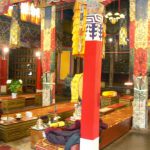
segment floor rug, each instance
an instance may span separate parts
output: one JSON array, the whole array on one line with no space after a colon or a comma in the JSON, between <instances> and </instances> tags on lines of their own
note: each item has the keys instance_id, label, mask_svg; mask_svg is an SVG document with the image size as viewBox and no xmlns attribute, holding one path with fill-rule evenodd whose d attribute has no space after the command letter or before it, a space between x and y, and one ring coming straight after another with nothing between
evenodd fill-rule
<instances>
[{"instance_id":1,"label":"floor rug","mask_svg":"<svg viewBox=\"0 0 150 150\"><path fill-rule=\"evenodd\" d=\"M0 150L18 150L15 148L10 147L12 146L7 145L0 145Z\"/></svg>"}]
</instances>

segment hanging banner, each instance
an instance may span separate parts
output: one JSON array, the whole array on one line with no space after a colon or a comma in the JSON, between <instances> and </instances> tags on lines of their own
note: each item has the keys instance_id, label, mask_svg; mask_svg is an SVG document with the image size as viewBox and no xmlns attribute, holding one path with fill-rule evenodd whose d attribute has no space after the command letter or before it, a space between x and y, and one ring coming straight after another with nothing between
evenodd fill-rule
<instances>
[{"instance_id":1,"label":"hanging banner","mask_svg":"<svg viewBox=\"0 0 150 150\"><path fill-rule=\"evenodd\" d=\"M10 30L10 39L9 43L10 41L9 46L12 48L16 48L20 47L20 31L21 33L20 29L21 31L19 22L20 20L20 9L19 5L15 5L13 8L12 18Z\"/></svg>"},{"instance_id":2,"label":"hanging banner","mask_svg":"<svg viewBox=\"0 0 150 150\"><path fill-rule=\"evenodd\" d=\"M72 40L73 44L72 45L72 50L73 48L72 53L73 55L80 56L80 57L83 56L85 48L85 35L86 27L86 23L87 9L85 4L84 6L84 4L77 1L75 2L74 11L73 21L73 25L72 36L73 34Z\"/></svg>"}]
</instances>

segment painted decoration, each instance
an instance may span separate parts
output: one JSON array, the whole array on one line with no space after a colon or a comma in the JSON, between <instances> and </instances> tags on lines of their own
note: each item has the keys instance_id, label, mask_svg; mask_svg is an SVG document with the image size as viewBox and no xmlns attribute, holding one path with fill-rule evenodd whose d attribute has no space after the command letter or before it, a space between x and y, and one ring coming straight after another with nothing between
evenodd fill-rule
<instances>
[{"instance_id":1,"label":"painted decoration","mask_svg":"<svg viewBox=\"0 0 150 150\"><path fill-rule=\"evenodd\" d=\"M104 6L98 1L95 2L91 1L79 0L75 2L74 10L73 23L73 28L72 35L73 33L72 42L73 40L72 49L73 49L72 54L77 56L81 56L81 58L84 54L85 46L85 39L86 41L85 36L87 37L90 41L91 37L95 40L102 40L103 36L105 36L102 31L103 25L102 26L103 17L97 15L96 12L101 13L104 11ZM88 13L96 14L94 16L88 16L87 20L88 22L86 26L86 21L87 11L88 9ZM90 22L91 21L94 23L90 24ZM88 35L85 35L85 32L88 34ZM89 3L86 5L87 1ZM100 22L101 22L101 24L97 23ZM96 31L98 30L99 32Z\"/></svg>"},{"instance_id":2,"label":"painted decoration","mask_svg":"<svg viewBox=\"0 0 150 150\"><path fill-rule=\"evenodd\" d=\"M147 116L148 112L147 104L148 94L147 92L148 88L148 83L147 76L137 76L139 77L134 76L134 94L133 111L133 127L136 128L147 128L148 126L148 114Z\"/></svg>"},{"instance_id":3,"label":"painted decoration","mask_svg":"<svg viewBox=\"0 0 150 150\"><path fill-rule=\"evenodd\" d=\"M50 75L50 94L51 104L54 104L55 102L55 72L52 72Z\"/></svg>"},{"instance_id":4,"label":"painted decoration","mask_svg":"<svg viewBox=\"0 0 150 150\"><path fill-rule=\"evenodd\" d=\"M56 46L55 43L56 45L55 40L55 13L56 7L54 6L53 5L51 9L51 7L47 7L41 10L41 49L44 51L52 51L54 50Z\"/></svg>"},{"instance_id":5,"label":"painted decoration","mask_svg":"<svg viewBox=\"0 0 150 150\"><path fill-rule=\"evenodd\" d=\"M148 81L147 77L148 63L148 43L149 35L148 23L149 25L148 19L149 15L148 10L150 2L148 4L148 0L130 0L130 47L134 52L134 74L133 78L134 84L134 92L133 111L133 128L147 128L148 126L148 110L147 106L148 94Z\"/></svg>"},{"instance_id":6,"label":"painted decoration","mask_svg":"<svg viewBox=\"0 0 150 150\"><path fill-rule=\"evenodd\" d=\"M52 104L50 103L55 103L55 87L54 83L55 77L55 70L54 72L55 64L55 50L56 46L55 39L55 30L56 10L56 6L48 6L48 7L41 9L41 49L43 52L42 60L43 76L43 106L46 106Z\"/></svg>"},{"instance_id":7,"label":"painted decoration","mask_svg":"<svg viewBox=\"0 0 150 150\"><path fill-rule=\"evenodd\" d=\"M86 41L102 41L103 25L102 26L103 18L101 15L95 14L90 14L92 15L88 15L87 18L86 33Z\"/></svg>"},{"instance_id":8,"label":"painted decoration","mask_svg":"<svg viewBox=\"0 0 150 150\"><path fill-rule=\"evenodd\" d=\"M44 73L43 76L43 84L42 97L43 101L42 102L42 106L49 106L51 103L51 94L50 96L51 91L49 90L51 90L50 79L50 73Z\"/></svg>"}]
</instances>

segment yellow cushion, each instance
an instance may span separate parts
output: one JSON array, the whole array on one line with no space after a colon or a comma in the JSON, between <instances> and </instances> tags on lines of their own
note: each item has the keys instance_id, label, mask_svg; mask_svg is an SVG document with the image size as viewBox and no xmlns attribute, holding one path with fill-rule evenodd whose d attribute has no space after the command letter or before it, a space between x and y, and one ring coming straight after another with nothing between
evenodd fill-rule
<instances>
[{"instance_id":1,"label":"yellow cushion","mask_svg":"<svg viewBox=\"0 0 150 150\"><path fill-rule=\"evenodd\" d=\"M102 91L102 96L107 97L113 97L117 96L117 92L115 91L104 91L103 93Z\"/></svg>"}]
</instances>

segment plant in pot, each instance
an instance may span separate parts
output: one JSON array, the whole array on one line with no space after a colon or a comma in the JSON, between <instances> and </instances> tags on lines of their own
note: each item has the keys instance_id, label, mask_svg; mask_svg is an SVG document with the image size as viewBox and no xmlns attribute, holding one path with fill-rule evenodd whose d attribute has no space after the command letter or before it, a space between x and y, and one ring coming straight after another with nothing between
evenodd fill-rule
<instances>
[{"instance_id":1,"label":"plant in pot","mask_svg":"<svg viewBox=\"0 0 150 150\"><path fill-rule=\"evenodd\" d=\"M10 90L12 94L12 98L16 98L17 97L17 93L22 91L22 83L23 83L21 79L17 80L7 80L8 89Z\"/></svg>"}]
</instances>

